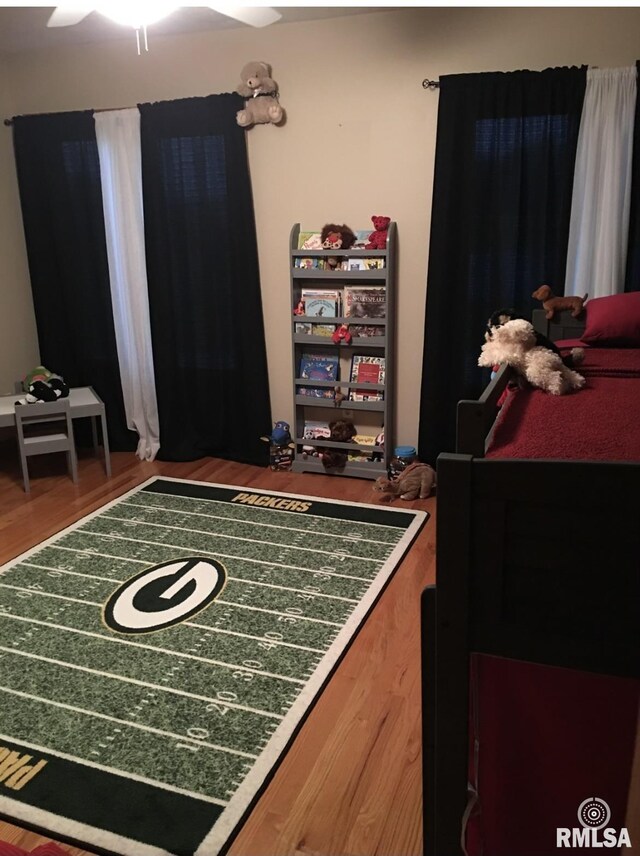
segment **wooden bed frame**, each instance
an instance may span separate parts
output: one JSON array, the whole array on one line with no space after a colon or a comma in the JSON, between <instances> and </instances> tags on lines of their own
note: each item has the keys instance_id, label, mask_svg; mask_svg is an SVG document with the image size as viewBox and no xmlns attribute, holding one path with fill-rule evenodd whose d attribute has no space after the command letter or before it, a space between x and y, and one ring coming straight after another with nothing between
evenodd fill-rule
<instances>
[{"instance_id":1,"label":"wooden bed frame","mask_svg":"<svg viewBox=\"0 0 640 856\"><path fill-rule=\"evenodd\" d=\"M640 463L484 459L485 446L497 411L496 403L511 374L502 369L478 401L458 404L458 452L438 456L437 555L437 585L425 589L422 600L424 835L425 856L458 856L463 853L461 840L462 820L467 806L469 695L469 667L472 652L616 676L639 677L640 641L637 618L640 599ZM543 313L534 313L534 326L553 340L579 337L581 325L563 315L559 324L548 325Z\"/></svg>"}]
</instances>

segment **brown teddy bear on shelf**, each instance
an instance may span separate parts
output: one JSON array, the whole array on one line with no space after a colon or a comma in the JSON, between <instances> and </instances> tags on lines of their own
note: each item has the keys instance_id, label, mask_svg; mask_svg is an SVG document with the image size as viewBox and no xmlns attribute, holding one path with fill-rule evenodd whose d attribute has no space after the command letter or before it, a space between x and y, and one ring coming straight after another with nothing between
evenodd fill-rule
<instances>
[{"instance_id":1,"label":"brown teddy bear on shelf","mask_svg":"<svg viewBox=\"0 0 640 856\"><path fill-rule=\"evenodd\" d=\"M378 478L374 484L374 490L383 494L381 502L389 502L398 497L404 500L427 499L436 485L436 474L432 467L426 464L417 461L409 465L394 481L384 477Z\"/></svg>"},{"instance_id":2,"label":"brown teddy bear on shelf","mask_svg":"<svg viewBox=\"0 0 640 856\"><path fill-rule=\"evenodd\" d=\"M246 98L245 108L237 112L236 116L237 124L244 128L252 125L269 123L278 124L284 119L284 112L278 101L277 83L271 78L271 67L265 62L254 61L246 64L241 71L241 82L236 89L237 93Z\"/></svg>"},{"instance_id":3,"label":"brown teddy bear on shelf","mask_svg":"<svg viewBox=\"0 0 640 856\"><path fill-rule=\"evenodd\" d=\"M390 217L375 215L370 218L374 226L374 230L369 236L368 241L365 245L365 249L378 249L385 250L387 245L388 227L391 221Z\"/></svg>"},{"instance_id":4,"label":"brown teddy bear on shelf","mask_svg":"<svg viewBox=\"0 0 640 856\"><path fill-rule=\"evenodd\" d=\"M341 420L329 422L330 435L328 439L335 442L345 443L352 442L357 433L356 429L353 422ZM343 468L347 461L347 453L341 449L327 448L321 450L320 455L325 469L336 469Z\"/></svg>"},{"instance_id":5,"label":"brown teddy bear on shelf","mask_svg":"<svg viewBox=\"0 0 640 856\"><path fill-rule=\"evenodd\" d=\"M577 317L582 313L584 304L587 300L589 294L585 294L583 297L571 296L555 297L549 285L543 285L531 294L532 298L536 299L542 302L543 309L545 310L547 320L552 320L556 310L570 310L572 317Z\"/></svg>"},{"instance_id":6,"label":"brown teddy bear on shelf","mask_svg":"<svg viewBox=\"0 0 640 856\"><path fill-rule=\"evenodd\" d=\"M338 225L330 223L323 226L320 237L323 249L341 249L348 250L356 243L356 235L346 224ZM339 257L328 257L327 262L329 268L334 269L338 267L341 261Z\"/></svg>"}]
</instances>

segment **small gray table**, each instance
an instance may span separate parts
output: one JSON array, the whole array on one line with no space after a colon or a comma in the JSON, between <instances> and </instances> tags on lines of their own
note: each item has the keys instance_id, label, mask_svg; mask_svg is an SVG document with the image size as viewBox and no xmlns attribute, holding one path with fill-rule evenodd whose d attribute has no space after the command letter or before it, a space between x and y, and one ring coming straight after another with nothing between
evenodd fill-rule
<instances>
[{"instance_id":1,"label":"small gray table","mask_svg":"<svg viewBox=\"0 0 640 856\"><path fill-rule=\"evenodd\" d=\"M97 419L100 418L101 422L105 469L107 476L111 477L111 470L106 418L106 410L103 402L92 387L70 388L69 397L70 413L72 419L87 417L91 417L92 434L94 449L98 450L98 442ZM22 393L0 396L0 427L8 427L15 426L14 408L17 401L24 397ZM37 407L37 404L25 404L29 407Z\"/></svg>"}]
</instances>

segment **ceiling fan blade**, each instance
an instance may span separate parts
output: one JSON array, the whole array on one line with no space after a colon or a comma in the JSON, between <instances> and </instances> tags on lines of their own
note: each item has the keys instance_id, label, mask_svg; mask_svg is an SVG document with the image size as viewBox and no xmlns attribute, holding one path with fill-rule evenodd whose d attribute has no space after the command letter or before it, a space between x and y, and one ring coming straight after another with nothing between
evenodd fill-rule
<instances>
[{"instance_id":1,"label":"ceiling fan blade","mask_svg":"<svg viewBox=\"0 0 640 856\"><path fill-rule=\"evenodd\" d=\"M209 5L211 8L220 13L254 27L263 27L272 24L281 19L282 15L274 9L270 7L236 7L228 5L220 6Z\"/></svg>"},{"instance_id":2,"label":"ceiling fan blade","mask_svg":"<svg viewBox=\"0 0 640 856\"><path fill-rule=\"evenodd\" d=\"M47 23L47 27L64 27L74 25L80 22L92 12L93 8L85 6L76 5L60 6L55 8Z\"/></svg>"}]
</instances>

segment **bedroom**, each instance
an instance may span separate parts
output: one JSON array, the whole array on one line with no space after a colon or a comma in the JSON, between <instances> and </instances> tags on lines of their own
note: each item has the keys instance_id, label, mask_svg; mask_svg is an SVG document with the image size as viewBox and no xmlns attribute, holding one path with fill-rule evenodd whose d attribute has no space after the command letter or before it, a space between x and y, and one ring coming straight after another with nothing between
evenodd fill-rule
<instances>
[{"instance_id":1,"label":"bedroom","mask_svg":"<svg viewBox=\"0 0 640 856\"><path fill-rule=\"evenodd\" d=\"M261 31L238 27L173 35L150 34L149 53L138 58L132 33L103 42L1 52L0 57L0 106L3 116L92 108L103 109L234 90L242 64L256 57L271 62L288 118L282 128L258 127L246 133L255 211L272 413L274 419L291 419L288 265L287 242L293 222L314 229L329 221L347 222L355 229L365 229L373 213L389 214L398 224L400 249L398 262L397 441L415 445L418 437L419 395L415 358L422 346L438 94L421 88L422 79L456 73L587 64L603 68L629 65L637 61L640 10L632 8L502 9L413 8L369 11L340 17L279 24ZM12 393L14 380L40 361L13 160L11 129L0 134L0 245L4 262L0 324L0 391ZM13 478L4 490L3 529L31 530L32 542L19 544L11 555L39 540L40 517L30 516L20 482ZM148 476L150 465L140 464L136 472L127 470L108 495L99 468L92 471L88 497L73 507L77 517ZM172 475L249 483L249 474L231 463L220 476L195 465L175 467ZM323 495L336 496L349 489L351 499L367 502L372 494L367 483L361 489L332 482ZM419 819L406 819L407 853L419 852ZM422 584L433 574L431 545L423 548ZM366 811L358 822L363 836L351 852L367 852ZM415 714L400 709L408 734L416 734ZM307 477L303 488L281 487L303 493L314 492L314 479ZM316 829L310 848L322 852L325 845ZM380 821L374 821L375 835L382 836ZM424 531L433 540L434 521ZM418 663L412 664L414 681L418 681ZM414 686L409 705L418 703ZM64 471L59 482L66 489ZM76 497L72 491L57 496Z\"/></svg>"}]
</instances>

